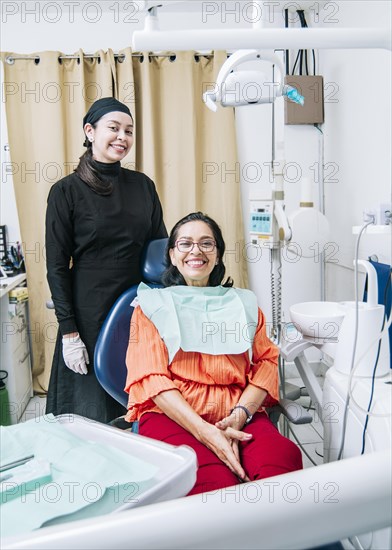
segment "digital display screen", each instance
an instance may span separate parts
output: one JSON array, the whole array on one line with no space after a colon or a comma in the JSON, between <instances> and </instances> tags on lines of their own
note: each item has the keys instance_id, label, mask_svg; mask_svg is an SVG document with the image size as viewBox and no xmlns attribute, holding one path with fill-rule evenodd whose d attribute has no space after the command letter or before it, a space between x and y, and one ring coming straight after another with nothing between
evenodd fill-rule
<instances>
[{"instance_id":1,"label":"digital display screen","mask_svg":"<svg viewBox=\"0 0 392 550\"><path fill-rule=\"evenodd\" d=\"M251 213L250 228L250 232L262 234L272 234L272 217L270 213L265 213L253 212Z\"/></svg>"}]
</instances>

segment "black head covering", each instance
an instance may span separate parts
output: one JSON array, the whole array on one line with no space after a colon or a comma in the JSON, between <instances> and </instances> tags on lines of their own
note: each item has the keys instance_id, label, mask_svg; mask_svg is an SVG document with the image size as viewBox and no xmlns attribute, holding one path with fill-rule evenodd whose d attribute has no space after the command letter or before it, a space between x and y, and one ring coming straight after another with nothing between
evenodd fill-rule
<instances>
[{"instance_id":1,"label":"black head covering","mask_svg":"<svg viewBox=\"0 0 392 550\"><path fill-rule=\"evenodd\" d=\"M116 99L111 97L105 97L107 98L102 98L94 102L91 106L83 119L83 128L87 122L92 125L97 122L100 118L110 112L118 111L123 112L127 114L132 117L130 110L127 106Z\"/></svg>"}]
</instances>

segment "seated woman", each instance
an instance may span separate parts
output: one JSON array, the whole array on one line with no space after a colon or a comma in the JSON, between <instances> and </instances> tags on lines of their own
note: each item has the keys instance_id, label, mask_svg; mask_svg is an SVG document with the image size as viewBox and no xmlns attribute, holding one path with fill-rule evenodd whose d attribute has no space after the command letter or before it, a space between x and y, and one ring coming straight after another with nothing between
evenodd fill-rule
<instances>
[{"instance_id":1,"label":"seated woman","mask_svg":"<svg viewBox=\"0 0 392 550\"><path fill-rule=\"evenodd\" d=\"M166 252L166 269L163 276L164 289L150 289L142 283L138 289L138 302L132 317L130 342L127 352L128 375L125 389L129 394L127 421L139 421L139 434L175 445L187 444L195 450L198 460L197 482L189 495L236 485L241 481L257 480L300 469L302 465L301 453L294 443L281 435L269 419L262 407L275 405L279 399L277 366L278 348L267 338L264 315L257 305L256 295L249 290L235 289L230 277L223 283L225 268L223 261L225 246L220 228L214 220L198 212L190 214L179 221L171 231Z\"/></svg>"}]
</instances>

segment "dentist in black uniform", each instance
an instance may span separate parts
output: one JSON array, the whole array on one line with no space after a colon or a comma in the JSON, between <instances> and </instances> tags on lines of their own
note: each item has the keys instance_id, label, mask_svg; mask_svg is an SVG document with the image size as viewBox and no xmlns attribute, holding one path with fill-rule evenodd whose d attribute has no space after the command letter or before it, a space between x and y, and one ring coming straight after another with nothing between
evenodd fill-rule
<instances>
[{"instance_id":1,"label":"dentist in black uniform","mask_svg":"<svg viewBox=\"0 0 392 550\"><path fill-rule=\"evenodd\" d=\"M59 326L48 391L46 413L60 414L72 413L106 423L125 413L125 409L103 390L95 377L93 363L95 344L101 327L112 305L124 290L141 281L139 268L140 254L147 240L168 237L163 220L162 209L154 184L145 174L122 168L120 162L133 146L133 119L127 106L113 98L101 98L93 104L83 119L87 150L81 158L75 172L54 184L49 192L46 217L47 276Z\"/></svg>"}]
</instances>

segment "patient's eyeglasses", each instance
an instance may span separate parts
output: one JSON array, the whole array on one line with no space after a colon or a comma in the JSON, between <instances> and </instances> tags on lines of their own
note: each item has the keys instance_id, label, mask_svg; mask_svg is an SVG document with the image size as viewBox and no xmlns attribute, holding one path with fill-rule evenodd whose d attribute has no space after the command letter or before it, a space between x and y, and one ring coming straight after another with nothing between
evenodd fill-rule
<instances>
[{"instance_id":1,"label":"patient's eyeglasses","mask_svg":"<svg viewBox=\"0 0 392 550\"><path fill-rule=\"evenodd\" d=\"M192 251L195 245L197 245L200 251L204 253L210 253L214 251L216 244L214 240L210 239L205 239L199 242L195 242L186 239L176 240L175 244L180 253L187 253Z\"/></svg>"}]
</instances>

